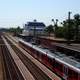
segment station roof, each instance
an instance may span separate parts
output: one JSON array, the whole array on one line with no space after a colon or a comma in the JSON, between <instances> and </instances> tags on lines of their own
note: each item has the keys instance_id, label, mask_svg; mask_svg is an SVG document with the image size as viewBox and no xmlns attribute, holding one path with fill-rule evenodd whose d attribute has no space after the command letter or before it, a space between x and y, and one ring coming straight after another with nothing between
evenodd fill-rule
<instances>
[{"instance_id":1,"label":"station roof","mask_svg":"<svg viewBox=\"0 0 80 80\"><path fill-rule=\"evenodd\" d=\"M41 26L45 27L45 24L41 22L29 22L25 25L30 26Z\"/></svg>"}]
</instances>

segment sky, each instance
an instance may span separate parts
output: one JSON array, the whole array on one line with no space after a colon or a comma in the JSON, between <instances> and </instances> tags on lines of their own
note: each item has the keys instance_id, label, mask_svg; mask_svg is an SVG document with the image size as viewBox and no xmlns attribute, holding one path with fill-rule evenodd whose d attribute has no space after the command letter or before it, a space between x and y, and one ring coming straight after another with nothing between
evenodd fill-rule
<instances>
[{"instance_id":1,"label":"sky","mask_svg":"<svg viewBox=\"0 0 80 80\"><path fill-rule=\"evenodd\" d=\"M60 22L66 19L67 19L68 15L69 10L70 11L72 12L71 17L72 19L73 17L73 15L77 13L79 13L80 15L80 0L0 0L0 28L4 27L3 28L15 27L19 26L22 27L23 25L24 24L28 22L29 21L33 21L35 19L40 22L44 22L46 25L53 24L51 20L52 19L59 19L59 23Z\"/></svg>"}]
</instances>

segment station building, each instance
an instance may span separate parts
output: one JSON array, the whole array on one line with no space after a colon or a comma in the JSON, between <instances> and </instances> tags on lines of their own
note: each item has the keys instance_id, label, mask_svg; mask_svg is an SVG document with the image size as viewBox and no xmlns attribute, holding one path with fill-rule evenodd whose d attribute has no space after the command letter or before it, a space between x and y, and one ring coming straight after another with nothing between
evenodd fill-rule
<instances>
[{"instance_id":1,"label":"station building","mask_svg":"<svg viewBox=\"0 0 80 80\"><path fill-rule=\"evenodd\" d=\"M27 22L26 25L25 23L23 27L24 31L23 29L23 33L25 36L29 36L40 35L44 34L44 30L46 27L44 23L43 22L39 22L35 21L33 22Z\"/></svg>"}]
</instances>

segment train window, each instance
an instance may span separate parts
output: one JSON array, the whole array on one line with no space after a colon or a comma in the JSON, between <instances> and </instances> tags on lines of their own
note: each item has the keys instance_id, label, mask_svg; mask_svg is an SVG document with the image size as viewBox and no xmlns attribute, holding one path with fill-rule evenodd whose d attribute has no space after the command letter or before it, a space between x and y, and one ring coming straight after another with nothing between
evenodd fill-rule
<instances>
[{"instance_id":1,"label":"train window","mask_svg":"<svg viewBox=\"0 0 80 80\"><path fill-rule=\"evenodd\" d=\"M60 65L60 63L56 61L55 64L55 68L62 72L63 71L63 67L61 63Z\"/></svg>"},{"instance_id":2,"label":"train window","mask_svg":"<svg viewBox=\"0 0 80 80\"><path fill-rule=\"evenodd\" d=\"M34 52L36 53L39 58L40 56L39 57L40 53L37 51Z\"/></svg>"},{"instance_id":3,"label":"train window","mask_svg":"<svg viewBox=\"0 0 80 80\"><path fill-rule=\"evenodd\" d=\"M45 55L43 53L42 55L42 59L44 60L45 59Z\"/></svg>"},{"instance_id":4,"label":"train window","mask_svg":"<svg viewBox=\"0 0 80 80\"><path fill-rule=\"evenodd\" d=\"M48 57L48 61L51 65L53 61L54 60Z\"/></svg>"},{"instance_id":5,"label":"train window","mask_svg":"<svg viewBox=\"0 0 80 80\"><path fill-rule=\"evenodd\" d=\"M70 68L68 71L68 75L71 76L72 76L72 70Z\"/></svg>"},{"instance_id":6,"label":"train window","mask_svg":"<svg viewBox=\"0 0 80 80\"><path fill-rule=\"evenodd\" d=\"M52 64L53 68L55 68L55 59L53 59L53 64L52 62L53 66Z\"/></svg>"},{"instance_id":7,"label":"train window","mask_svg":"<svg viewBox=\"0 0 80 80\"><path fill-rule=\"evenodd\" d=\"M76 78L78 78L78 73L70 69L69 68L68 73L69 77Z\"/></svg>"},{"instance_id":8,"label":"train window","mask_svg":"<svg viewBox=\"0 0 80 80\"><path fill-rule=\"evenodd\" d=\"M68 70L67 66L64 65L64 69L63 67L64 71L64 74L67 75L68 75Z\"/></svg>"}]
</instances>

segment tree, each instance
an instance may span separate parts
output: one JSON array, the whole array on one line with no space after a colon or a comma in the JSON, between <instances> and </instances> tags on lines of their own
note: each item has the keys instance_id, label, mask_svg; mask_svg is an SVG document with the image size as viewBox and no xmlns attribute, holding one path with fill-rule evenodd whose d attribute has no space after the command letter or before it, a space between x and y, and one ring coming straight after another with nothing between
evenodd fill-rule
<instances>
[{"instance_id":1,"label":"tree","mask_svg":"<svg viewBox=\"0 0 80 80\"><path fill-rule=\"evenodd\" d=\"M9 28L11 29L7 30L15 35L21 34L23 29L20 28L20 26L16 27L18 28Z\"/></svg>"},{"instance_id":2,"label":"tree","mask_svg":"<svg viewBox=\"0 0 80 80\"><path fill-rule=\"evenodd\" d=\"M52 25L48 25L50 26L46 27L45 32L47 32L49 35L50 37L50 34L54 32L53 26Z\"/></svg>"},{"instance_id":3,"label":"tree","mask_svg":"<svg viewBox=\"0 0 80 80\"><path fill-rule=\"evenodd\" d=\"M74 17L75 29L75 40L78 41L80 37L79 36L79 31L80 19L80 15L79 14L75 14Z\"/></svg>"},{"instance_id":4,"label":"tree","mask_svg":"<svg viewBox=\"0 0 80 80\"><path fill-rule=\"evenodd\" d=\"M63 22L64 32L63 30L64 34L64 38L68 40L70 40L74 39L74 20L72 19L70 19L70 24L68 24L68 20L63 21ZM68 25L69 25L69 26L68 27Z\"/></svg>"},{"instance_id":5,"label":"tree","mask_svg":"<svg viewBox=\"0 0 80 80\"><path fill-rule=\"evenodd\" d=\"M21 34L22 32L22 30L19 25L16 29L17 34Z\"/></svg>"},{"instance_id":6,"label":"tree","mask_svg":"<svg viewBox=\"0 0 80 80\"><path fill-rule=\"evenodd\" d=\"M52 21L54 24L54 33L56 37L58 27L57 22L58 24L58 19L55 20L55 22L53 18Z\"/></svg>"},{"instance_id":7,"label":"tree","mask_svg":"<svg viewBox=\"0 0 80 80\"><path fill-rule=\"evenodd\" d=\"M64 27L59 26L56 31L56 37L63 38L64 36Z\"/></svg>"}]
</instances>

